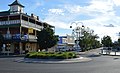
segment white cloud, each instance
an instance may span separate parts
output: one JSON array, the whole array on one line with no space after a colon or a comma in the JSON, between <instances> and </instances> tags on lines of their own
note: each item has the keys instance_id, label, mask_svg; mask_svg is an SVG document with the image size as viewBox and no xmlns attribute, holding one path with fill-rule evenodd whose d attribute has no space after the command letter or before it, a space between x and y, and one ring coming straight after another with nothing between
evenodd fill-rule
<instances>
[{"instance_id":1,"label":"white cloud","mask_svg":"<svg viewBox=\"0 0 120 73\"><path fill-rule=\"evenodd\" d=\"M120 0L113 0L113 1L116 6L120 6Z\"/></svg>"},{"instance_id":2,"label":"white cloud","mask_svg":"<svg viewBox=\"0 0 120 73\"><path fill-rule=\"evenodd\" d=\"M113 2L112 4L110 0L92 0L90 5L89 8L93 10L93 9L103 11L103 10L106 11L112 10Z\"/></svg>"},{"instance_id":3,"label":"white cloud","mask_svg":"<svg viewBox=\"0 0 120 73\"><path fill-rule=\"evenodd\" d=\"M62 9L49 9L49 11L48 9L49 13L56 14L65 15L63 14L64 10Z\"/></svg>"},{"instance_id":4,"label":"white cloud","mask_svg":"<svg viewBox=\"0 0 120 73\"><path fill-rule=\"evenodd\" d=\"M40 6L41 4L42 3L38 2L37 1L36 6Z\"/></svg>"},{"instance_id":5,"label":"white cloud","mask_svg":"<svg viewBox=\"0 0 120 73\"><path fill-rule=\"evenodd\" d=\"M64 8L71 13L79 13L83 10L80 10L83 8L78 5L65 5Z\"/></svg>"},{"instance_id":6,"label":"white cloud","mask_svg":"<svg viewBox=\"0 0 120 73\"><path fill-rule=\"evenodd\" d=\"M55 21L45 20L45 22L49 22L47 23L54 25L52 26L57 26L54 28L60 28L65 29L69 29L68 25L66 23L58 21ZM59 25L59 26L58 27L58 25Z\"/></svg>"},{"instance_id":7,"label":"white cloud","mask_svg":"<svg viewBox=\"0 0 120 73\"><path fill-rule=\"evenodd\" d=\"M116 27L112 24L108 24L110 25L103 25L106 27Z\"/></svg>"},{"instance_id":8,"label":"white cloud","mask_svg":"<svg viewBox=\"0 0 120 73\"><path fill-rule=\"evenodd\" d=\"M97 33L100 38L103 38L103 36L107 36L107 35L111 37L113 41L117 40L118 36L117 34L120 30L119 28L120 28L120 27L105 27L101 26L102 27L93 26L89 28L94 29L95 33Z\"/></svg>"},{"instance_id":9,"label":"white cloud","mask_svg":"<svg viewBox=\"0 0 120 73\"><path fill-rule=\"evenodd\" d=\"M45 21L53 25L57 28L69 29L69 27L73 21L79 22L83 22L86 27L89 27L94 30L96 34L98 34L101 38L105 35L107 35L111 36L114 41L117 40L118 36L115 34L118 33L120 30L120 17L118 16L116 16L114 9L115 5L118 6L120 5L120 0L91 0L91 1L88 6L83 6L83 7L77 4L73 4L71 5L69 4L61 5L61 8L51 9L48 10L49 12L48 16L45 19ZM89 19L81 20L76 17L82 18L81 15L83 15L83 14L89 17L92 17L92 19ZM105 25L108 25L111 24L116 27L105 27ZM69 22L66 22L66 20L71 22L67 23Z\"/></svg>"},{"instance_id":10,"label":"white cloud","mask_svg":"<svg viewBox=\"0 0 120 73\"><path fill-rule=\"evenodd\" d=\"M110 14L113 10L113 2L112 4L110 0L92 0L89 6L84 7L85 10L86 8L86 11L90 14L88 15L95 16L107 15Z\"/></svg>"},{"instance_id":11,"label":"white cloud","mask_svg":"<svg viewBox=\"0 0 120 73\"><path fill-rule=\"evenodd\" d=\"M95 17L98 16L105 14L104 15L108 14L106 15L111 14L115 14L111 11L113 11L113 4L114 6L113 2L112 4L110 0L104 1L106 0L93 0L88 4L90 5L86 6L83 7L79 5L73 4L74 5L67 4L63 7L70 13L76 14L77 15L84 14Z\"/></svg>"}]
</instances>

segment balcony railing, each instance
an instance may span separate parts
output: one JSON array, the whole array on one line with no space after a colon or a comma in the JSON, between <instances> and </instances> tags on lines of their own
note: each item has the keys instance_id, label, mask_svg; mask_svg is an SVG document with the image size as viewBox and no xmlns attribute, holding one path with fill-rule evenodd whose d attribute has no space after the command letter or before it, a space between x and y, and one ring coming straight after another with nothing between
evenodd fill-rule
<instances>
[{"instance_id":1,"label":"balcony railing","mask_svg":"<svg viewBox=\"0 0 120 73\"><path fill-rule=\"evenodd\" d=\"M0 21L0 25L5 25L16 24L20 23L20 20L10 20L8 21Z\"/></svg>"},{"instance_id":2,"label":"balcony railing","mask_svg":"<svg viewBox=\"0 0 120 73\"><path fill-rule=\"evenodd\" d=\"M42 29L44 27L39 25L26 21L22 20L21 21L22 26L24 26L38 30Z\"/></svg>"},{"instance_id":3,"label":"balcony railing","mask_svg":"<svg viewBox=\"0 0 120 73\"><path fill-rule=\"evenodd\" d=\"M23 26L27 26L25 27L32 28L38 30L40 30L44 27L39 25L23 20L10 20L8 21L0 21L0 25L8 25L17 24L21 24Z\"/></svg>"}]
</instances>

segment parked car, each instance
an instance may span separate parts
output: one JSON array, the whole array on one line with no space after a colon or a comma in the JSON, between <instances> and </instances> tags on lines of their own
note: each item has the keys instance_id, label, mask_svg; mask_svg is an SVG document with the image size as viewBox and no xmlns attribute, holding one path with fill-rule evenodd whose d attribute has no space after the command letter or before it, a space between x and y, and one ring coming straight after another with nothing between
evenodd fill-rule
<instances>
[{"instance_id":1,"label":"parked car","mask_svg":"<svg viewBox=\"0 0 120 73\"><path fill-rule=\"evenodd\" d=\"M60 51L65 52L70 50L67 48L60 48Z\"/></svg>"},{"instance_id":2,"label":"parked car","mask_svg":"<svg viewBox=\"0 0 120 73\"><path fill-rule=\"evenodd\" d=\"M74 51L78 52L81 52L81 49L77 49Z\"/></svg>"}]
</instances>

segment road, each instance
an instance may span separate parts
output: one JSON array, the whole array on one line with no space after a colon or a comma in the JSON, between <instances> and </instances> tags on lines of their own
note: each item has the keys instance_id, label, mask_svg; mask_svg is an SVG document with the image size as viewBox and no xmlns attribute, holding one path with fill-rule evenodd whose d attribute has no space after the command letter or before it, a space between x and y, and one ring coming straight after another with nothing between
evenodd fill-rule
<instances>
[{"instance_id":1,"label":"road","mask_svg":"<svg viewBox=\"0 0 120 73\"><path fill-rule=\"evenodd\" d=\"M5 58L0 58L0 73L120 73L120 56L99 56L97 55L96 57L95 51L91 51L86 54L82 54L82 56L86 56L93 59L92 61L88 62L77 63L67 64L45 64L29 63L21 63L13 62L17 59L20 59L21 57Z\"/></svg>"}]
</instances>

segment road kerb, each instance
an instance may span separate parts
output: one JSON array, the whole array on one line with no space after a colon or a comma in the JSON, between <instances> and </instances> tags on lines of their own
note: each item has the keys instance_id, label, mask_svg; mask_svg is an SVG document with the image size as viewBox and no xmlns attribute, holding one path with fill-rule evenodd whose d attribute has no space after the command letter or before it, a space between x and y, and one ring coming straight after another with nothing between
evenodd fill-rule
<instances>
[{"instance_id":1,"label":"road kerb","mask_svg":"<svg viewBox=\"0 0 120 73\"><path fill-rule=\"evenodd\" d=\"M77 63L84 62L88 62L92 60L91 58L81 57L78 58L70 59L59 60L61 59L30 59L26 58L28 59L23 59L15 60L15 62L22 63L22 62L27 63L44 63L51 64L55 64L68 63Z\"/></svg>"}]
</instances>

